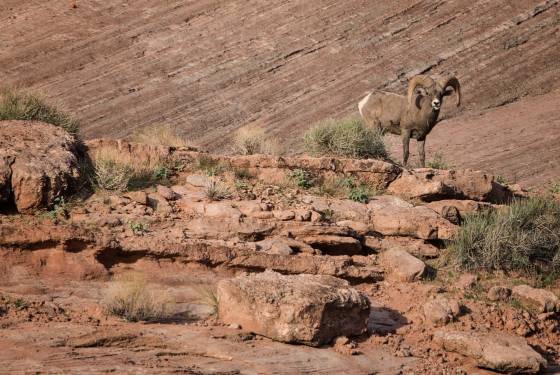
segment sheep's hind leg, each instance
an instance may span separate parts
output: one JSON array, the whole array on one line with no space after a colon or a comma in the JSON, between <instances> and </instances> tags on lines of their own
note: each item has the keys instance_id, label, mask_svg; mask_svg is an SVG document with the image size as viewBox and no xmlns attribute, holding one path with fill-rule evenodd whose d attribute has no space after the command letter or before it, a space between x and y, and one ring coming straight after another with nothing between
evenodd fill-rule
<instances>
[{"instance_id":1,"label":"sheep's hind leg","mask_svg":"<svg viewBox=\"0 0 560 375\"><path fill-rule=\"evenodd\" d=\"M408 162L409 154L409 146L411 135L411 134L410 130L406 130L402 132L403 152L403 164L406 168Z\"/></svg>"},{"instance_id":2,"label":"sheep's hind leg","mask_svg":"<svg viewBox=\"0 0 560 375\"><path fill-rule=\"evenodd\" d=\"M423 169L425 166L425 139L423 140L417 140L419 158L420 160L420 165Z\"/></svg>"}]
</instances>

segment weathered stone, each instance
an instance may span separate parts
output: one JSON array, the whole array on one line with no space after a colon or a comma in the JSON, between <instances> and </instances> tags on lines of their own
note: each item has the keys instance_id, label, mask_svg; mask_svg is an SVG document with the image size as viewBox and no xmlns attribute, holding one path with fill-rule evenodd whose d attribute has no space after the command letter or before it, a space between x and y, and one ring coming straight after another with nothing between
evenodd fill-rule
<instances>
[{"instance_id":1,"label":"weathered stone","mask_svg":"<svg viewBox=\"0 0 560 375\"><path fill-rule=\"evenodd\" d=\"M289 343L298 343L316 346L328 343L337 336L354 336L363 333L367 328L370 306L367 297L350 287L346 281L333 277L301 274L289 276L270 271L261 273L241 276L227 280L221 280L218 284L217 292L219 300L219 316L226 323L238 323L245 329L276 340Z\"/></svg>"},{"instance_id":2,"label":"weathered stone","mask_svg":"<svg viewBox=\"0 0 560 375\"><path fill-rule=\"evenodd\" d=\"M135 202L143 205L147 205L148 203L148 195L143 191L132 191L124 194L123 196L128 198Z\"/></svg>"},{"instance_id":3,"label":"weathered stone","mask_svg":"<svg viewBox=\"0 0 560 375\"><path fill-rule=\"evenodd\" d=\"M0 121L0 202L13 201L19 212L31 212L37 209L48 207L54 204L55 200L68 192L74 187L79 176L77 153L78 144L75 138L60 127L44 123L32 121Z\"/></svg>"},{"instance_id":4,"label":"weathered stone","mask_svg":"<svg viewBox=\"0 0 560 375\"><path fill-rule=\"evenodd\" d=\"M451 239L457 230L457 227L447 220L444 219L434 211L424 206L419 206L415 207L404 201L396 197L388 196L380 196L370 200L367 206L370 211L370 225L372 230L380 233L386 236L408 236L423 239Z\"/></svg>"},{"instance_id":5,"label":"weathered stone","mask_svg":"<svg viewBox=\"0 0 560 375\"><path fill-rule=\"evenodd\" d=\"M436 297L426 302L423 306L423 311L425 320L436 326L441 326L453 321L460 313L461 308L459 302L453 299L449 299L441 295L437 295Z\"/></svg>"},{"instance_id":6,"label":"weathered stone","mask_svg":"<svg viewBox=\"0 0 560 375\"><path fill-rule=\"evenodd\" d=\"M295 215L294 211L290 210L286 210L282 211L273 211L273 214L276 219L284 221L291 220L295 219Z\"/></svg>"},{"instance_id":7,"label":"weathered stone","mask_svg":"<svg viewBox=\"0 0 560 375\"><path fill-rule=\"evenodd\" d=\"M438 248L424 240L406 237L389 236L381 237L365 236L364 241L364 246L376 252L381 252L389 250L393 248L401 248L413 255L418 257L433 258L438 256L440 252Z\"/></svg>"},{"instance_id":8,"label":"weathered stone","mask_svg":"<svg viewBox=\"0 0 560 375\"><path fill-rule=\"evenodd\" d=\"M301 238L301 241L313 247L318 249L323 253L329 255L355 255L363 253L360 241L354 238L330 235L317 235L313 236L309 236Z\"/></svg>"},{"instance_id":9,"label":"weathered stone","mask_svg":"<svg viewBox=\"0 0 560 375\"><path fill-rule=\"evenodd\" d=\"M162 185L157 185L156 189L157 193L167 200L170 201L174 200L178 198L178 195L170 188L166 186Z\"/></svg>"},{"instance_id":10,"label":"weathered stone","mask_svg":"<svg viewBox=\"0 0 560 375\"><path fill-rule=\"evenodd\" d=\"M466 290L470 289L475 286L478 281L478 276L474 274L467 273L461 275L455 284L455 287L462 290Z\"/></svg>"},{"instance_id":11,"label":"weathered stone","mask_svg":"<svg viewBox=\"0 0 560 375\"><path fill-rule=\"evenodd\" d=\"M207 187L211 180L207 176L203 175L188 175L185 182L195 187L199 187L203 188Z\"/></svg>"},{"instance_id":12,"label":"weathered stone","mask_svg":"<svg viewBox=\"0 0 560 375\"><path fill-rule=\"evenodd\" d=\"M493 176L481 172L468 169L462 170L437 170L426 168L409 171L403 171L400 177L391 183L387 191L393 194L409 199L418 199L429 201L444 199L469 199L479 201L486 200L493 192Z\"/></svg>"},{"instance_id":13,"label":"weathered stone","mask_svg":"<svg viewBox=\"0 0 560 375\"><path fill-rule=\"evenodd\" d=\"M418 280L423 276L426 268L426 265L419 259L413 256L403 249L395 248L382 253L380 256L381 265L385 268L389 278L396 281L406 282L410 282Z\"/></svg>"},{"instance_id":14,"label":"weathered stone","mask_svg":"<svg viewBox=\"0 0 560 375\"><path fill-rule=\"evenodd\" d=\"M494 286L489 289L489 290L487 294L487 298L492 301L502 301L506 300L510 297L512 292L510 288L505 287L501 286Z\"/></svg>"},{"instance_id":15,"label":"weathered stone","mask_svg":"<svg viewBox=\"0 0 560 375\"><path fill-rule=\"evenodd\" d=\"M478 366L501 372L510 373L537 373L542 368L546 366L546 360L529 346L523 338L511 335L504 332L483 333L471 332L448 332L439 330L435 333L434 338L445 350L455 352L471 358L475 360Z\"/></svg>"},{"instance_id":16,"label":"weathered stone","mask_svg":"<svg viewBox=\"0 0 560 375\"><path fill-rule=\"evenodd\" d=\"M535 309L539 312L553 312L557 310L559 302L558 297L553 293L547 290L534 288L528 285L519 285L512 288L512 296L528 307Z\"/></svg>"},{"instance_id":17,"label":"weathered stone","mask_svg":"<svg viewBox=\"0 0 560 375\"><path fill-rule=\"evenodd\" d=\"M485 202L470 200L446 199L431 202L425 205L427 207L432 209L445 218L445 214L450 215L449 211L450 207L454 207L458 211L461 218L466 215L478 212L485 210L490 210L494 208L492 204Z\"/></svg>"},{"instance_id":18,"label":"weathered stone","mask_svg":"<svg viewBox=\"0 0 560 375\"><path fill-rule=\"evenodd\" d=\"M151 207L157 212L165 215L169 214L173 212L173 208L171 206L164 197L157 193L152 193L148 195L148 203L150 207Z\"/></svg>"}]
</instances>

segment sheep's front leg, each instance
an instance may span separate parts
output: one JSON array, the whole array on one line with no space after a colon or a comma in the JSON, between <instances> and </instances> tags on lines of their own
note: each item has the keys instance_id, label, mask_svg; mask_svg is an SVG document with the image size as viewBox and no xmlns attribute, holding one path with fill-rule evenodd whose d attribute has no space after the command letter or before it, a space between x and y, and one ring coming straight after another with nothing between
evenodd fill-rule
<instances>
[{"instance_id":1,"label":"sheep's front leg","mask_svg":"<svg viewBox=\"0 0 560 375\"><path fill-rule=\"evenodd\" d=\"M424 168L425 166L425 139L421 141L419 139L417 143L418 145L418 151L420 162L421 167Z\"/></svg>"},{"instance_id":2,"label":"sheep's front leg","mask_svg":"<svg viewBox=\"0 0 560 375\"><path fill-rule=\"evenodd\" d=\"M410 130L406 130L402 132L403 152L403 165L406 166L408 161L409 155L409 144L411 136L411 134Z\"/></svg>"}]
</instances>

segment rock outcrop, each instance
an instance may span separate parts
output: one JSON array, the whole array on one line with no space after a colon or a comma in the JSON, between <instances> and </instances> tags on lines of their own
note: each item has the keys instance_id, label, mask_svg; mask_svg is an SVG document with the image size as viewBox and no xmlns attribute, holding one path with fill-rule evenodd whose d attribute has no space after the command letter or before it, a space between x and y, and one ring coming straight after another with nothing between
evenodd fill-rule
<instances>
[{"instance_id":1,"label":"rock outcrop","mask_svg":"<svg viewBox=\"0 0 560 375\"><path fill-rule=\"evenodd\" d=\"M485 333L467 332L455 332L437 331L434 336L435 339L445 350L455 352L474 359L479 367L486 368L500 372L517 374L520 373L538 373L540 369L546 366L546 360L538 353L529 346L523 338L515 336L502 332Z\"/></svg>"},{"instance_id":2,"label":"rock outcrop","mask_svg":"<svg viewBox=\"0 0 560 375\"><path fill-rule=\"evenodd\" d=\"M349 287L348 282L334 277L300 274L302 275L287 276L271 271L267 271L259 274L244 275L228 280L223 280L218 283L219 315L224 322L229 324L238 323L242 328L279 341L290 343L298 343L316 346L328 343L338 336L353 336L362 334L366 330L370 309L369 301L366 296Z\"/></svg>"},{"instance_id":3,"label":"rock outcrop","mask_svg":"<svg viewBox=\"0 0 560 375\"><path fill-rule=\"evenodd\" d=\"M78 145L76 139L62 128L53 125L31 121L2 121L0 125L0 204L14 204L19 212L31 212L37 209L49 207L60 197L72 188L79 176L78 163L76 155Z\"/></svg>"}]
</instances>

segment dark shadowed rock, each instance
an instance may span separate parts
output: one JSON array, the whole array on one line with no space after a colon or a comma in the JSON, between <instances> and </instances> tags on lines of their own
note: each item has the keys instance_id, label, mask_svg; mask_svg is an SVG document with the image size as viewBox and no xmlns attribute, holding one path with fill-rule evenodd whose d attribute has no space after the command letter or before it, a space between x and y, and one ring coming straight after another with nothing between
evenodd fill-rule
<instances>
[{"instance_id":1,"label":"dark shadowed rock","mask_svg":"<svg viewBox=\"0 0 560 375\"><path fill-rule=\"evenodd\" d=\"M40 122L26 121L2 121L0 125L0 203L13 200L19 212L29 212L52 205L56 198L60 197L71 189L79 176L78 165L76 154L78 144L75 138L60 127Z\"/></svg>"},{"instance_id":2,"label":"dark shadowed rock","mask_svg":"<svg viewBox=\"0 0 560 375\"><path fill-rule=\"evenodd\" d=\"M288 276L271 271L267 271L259 274L245 275L218 282L219 316L226 323L238 323L245 329L276 340L289 343L299 343L316 346L328 343L337 336L353 336L361 334L366 330L370 309L369 301L366 296L349 287L348 282L334 277L303 274Z\"/></svg>"}]
</instances>

